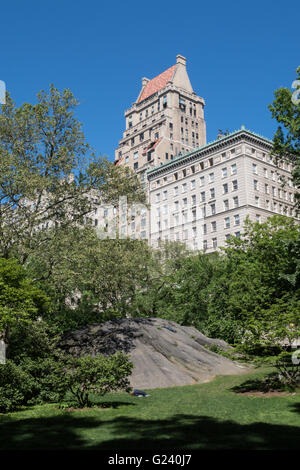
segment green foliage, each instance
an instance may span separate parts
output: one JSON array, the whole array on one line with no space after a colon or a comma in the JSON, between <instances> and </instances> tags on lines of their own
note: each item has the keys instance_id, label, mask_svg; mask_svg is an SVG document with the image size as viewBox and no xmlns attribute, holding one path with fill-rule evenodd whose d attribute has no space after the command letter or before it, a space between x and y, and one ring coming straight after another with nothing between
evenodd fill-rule
<instances>
[{"instance_id":1,"label":"green foliage","mask_svg":"<svg viewBox=\"0 0 300 470\"><path fill-rule=\"evenodd\" d=\"M46 311L48 304L48 299L44 293L34 285L34 284L28 277L23 267L19 265L17 261L12 259L6 259L0 258L0 329L3 341L7 343L10 328L20 324L30 323L40 315Z\"/></svg>"},{"instance_id":2,"label":"green foliage","mask_svg":"<svg viewBox=\"0 0 300 470\"><path fill-rule=\"evenodd\" d=\"M29 324L17 324L10 330L9 341L6 356L17 364L26 358L29 358L33 360L47 358L51 357L56 354L55 346L59 339L58 328L56 327L50 327L49 324L43 321L35 321Z\"/></svg>"},{"instance_id":3,"label":"green foliage","mask_svg":"<svg viewBox=\"0 0 300 470\"><path fill-rule=\"evenodd\" d=\"M280 125L279 126L273 140L274 144L273 152L278 160L286 160L292 162L294 166L293 177L293 181L296 187L300 189L300 103L295 104L292 99L293 92L289 89L285 88L280 88L274 92L274 101L269 107L273 118L275 118ZM300 80L300 66L297 70L296 79ZM300 202L299 193L297 193L296 197L298 208Z\"/></svg>"},{"instance_id":4,"label":"green foliage","mask_svg":"<svg viewBox=\"0 0 300 470\"><path fill-rule=\"evenodd\" d=\"M22 405L26 404L28 400L32 395L34 384L30 376L20 367L8 359L5 364L0 364L0 412L8 412L13 411Z\"/></svg>"},{"instance_id":5,"label":"green foliage","mask_svg":"<svg viewBox=\"0 0 300 470\"><path fill-rule=\"evenodd\" d=\"M127 196L132 201L145 202L145 194L136 175L128 169L117 167L106 159L94 154L85 139L82 128L75 115L78 102L70 91L66 89L61 92L51 84L49 91L41 91L37 96L37 104L33 105L26 103L17 108L8 94L0 116L0 255L6 257L15 256L23 265L30 255L47 244L49 237L55 236L56 230L83 223L83 217L88 215L97 207L100 194L102 202L116 204L120 196Z\"/></svg>"},{"instance_id":6,"label":"green foliage","mask_svg":"<svg viewBox=\"0 0 300 470\"><path fill-rule=\"evenodd\" d=\"M116 353L108 357L102 355L98 355L94 357L90 356L85 356L77 358L69 356L63 359L61 363L60 380L60 388L61 398L62 400L66 392L70 392L75 399L78 406L83 407L92 406L89 398L91 393L95 393L102 396L109 392L120 390L130 391L128 376L132 373L133 364L129 360L127 356L121 353Z\"/></svg>"}]
</instances>

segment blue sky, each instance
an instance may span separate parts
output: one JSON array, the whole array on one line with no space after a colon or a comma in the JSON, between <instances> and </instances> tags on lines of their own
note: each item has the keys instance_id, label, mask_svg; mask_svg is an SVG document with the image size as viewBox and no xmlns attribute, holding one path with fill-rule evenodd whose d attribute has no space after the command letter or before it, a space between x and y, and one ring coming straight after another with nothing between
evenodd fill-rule
<instances>
[{"instance_id":1,"label":"blue sky","mask_svg":"<svg viewBox=\"0 0 300 470\"><path fill-rule=\"evenodd\" d=\"M152 78L175 63L177 53L187 57L187 68L194 91L206 100L207 141L215 140L219 129L234 131L243 125L259 134L272 138L277 126L266 106L273 101L273 91L281 86L291 88L296 69L300 64L300 2L295 0L287 2L256 0L251 2L233 1L185 1L171 0L144 2L138 1L118 2L54 0L13 1L1 2L0 13L0 80L4 80L8 89L18 106L25 102L35 103L38 90L49 88L50 82L60 89L69 88L80 101L76 114L83 124L87 141L100 153L113 159L115 149L124 129L124 110L129 108L139 94L142 77Z\"/></svg>"}]
</instances>

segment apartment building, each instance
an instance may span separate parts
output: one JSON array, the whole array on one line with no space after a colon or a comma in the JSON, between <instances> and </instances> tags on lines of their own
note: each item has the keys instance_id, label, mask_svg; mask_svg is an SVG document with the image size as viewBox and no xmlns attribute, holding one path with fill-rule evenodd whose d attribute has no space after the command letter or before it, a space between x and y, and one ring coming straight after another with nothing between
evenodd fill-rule
<instances>
[{"instance_id":1,"label":"apartment building","mask_svg":"<svg viewBox=\"0 0 300 470\"><path fill-rule=\"evenodd\" d=\"M212 252L225 245L226 239L231 235L240 236L246 216L259 222L263 222L269 217L277 213L294 216L294 197L295 189L291 182L291 163L284 163L277 166L271 154L273 142L243 128L172 161L148 171L150 211L150 233L149 242L155 246L160 240L179 241L184 242L191 248Z\"/></svg>"},{"instance_id":2,"label":"apartment building","mask_svg":"<svg viewBox=\"0 0 300 470\"><path fill-rule=\"evenodd\" d=\"M189 152L206 143L206 132L204 116L204 99L196 95L192 88L186 69L186 60L182 55L177 55L176 64L172 66L156 77L150 80L146 78L142 78L142 87L136 102L125 113L126 127L115 153L115 163L128 166L140 174L142 181L145 176L146 170L171 160L179 155Z\"/></svg>"},{"instance_id":3,"label":"apartment building","mask_svg":"<svg viewBox=\"0 0 300 470\"><path fill-rule=\"evenodd\" d=\"M193 91L186 69L186 60L182 55L177 55L175 64L151 80L143 78L140 92L136 101L125 113L125 130L115 154L115 164L128 166L138 174L148 196L150 211L140 205L128 207L126 201L121 200L118 207L100 207L93 217L92 224L98 226L99 232L117 230L120 236L145 239L154 246L161 240L185 242L192 249L199 249L209 252L217 250L230 235L240 236L245 217L262 222L275 213L294 216L294 189L291 180L291 164L284 163L277 166L272 156L272 141L243 128L226 136L219 135L217 141L206 144L206 126L204 116L205 101Z\"/></svg>"}]
</instances>

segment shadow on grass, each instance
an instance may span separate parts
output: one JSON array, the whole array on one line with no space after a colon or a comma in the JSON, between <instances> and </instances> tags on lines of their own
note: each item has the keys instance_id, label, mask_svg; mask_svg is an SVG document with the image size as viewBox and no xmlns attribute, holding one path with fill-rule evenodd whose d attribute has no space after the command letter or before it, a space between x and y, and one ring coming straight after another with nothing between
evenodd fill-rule
<instances>
[{"instance_id":1,"label":"shadow on grass","mask_svg":"<svg viewBox=\"0 0 300 470\"><path fill-rule=\"evenodd\" d=\"M83 416L78 413L46 418L35 418L16 420L6 418L0 428L0 449L5 450L53 450L57 449L98 450L127 450L187 449L193 450L200 449L206 450L241 449L247 450L266 449L299 449L300 427L295 426L267 424L260 422L244 425L229 420L221 421L205 416L197 417L183 414L174 416L170 419L158 420L144 420L135 418L119 417L107 421L95 416Z\"/></svg>"},{"instance_id":2,"label":"shadow on grass","mask_svg":"<svg viewBox=\"0 0 300 470\"><path fill-rule=\"evenodd\" d=\"M297 403L293 404L290 406L291 410L300 414L300 403Z\"/></svg>"},{"instance_id":3,"label":"shadow on grass","mask_svg":"<svg viewBox=\"0 0 300 470\"><path fill-rule=\"evenodd\" d=\"M254 379L250 379L238 385L231 388L230 390L236 393L242 393L256 391L264 392L275 391L282 391L286 390L284 384L280 382L278 378L278 374L273 372L268 374L261 378Z\"/></svg>"}]
</instances>

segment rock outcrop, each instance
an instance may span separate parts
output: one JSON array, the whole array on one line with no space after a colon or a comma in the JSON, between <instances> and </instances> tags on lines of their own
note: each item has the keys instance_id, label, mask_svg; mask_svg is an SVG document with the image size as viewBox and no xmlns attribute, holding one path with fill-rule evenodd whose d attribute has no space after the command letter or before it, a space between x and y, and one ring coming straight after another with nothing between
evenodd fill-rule
<instances>
[{"instance_id":1,"label":"rock outcrop","mask_svg":"<svg viewBox=\"0 0 300 470\"><path fill-rule=\"evenodd\" d=\"M130 381L133 388L156 388L207 382L217 375L239 374L245 371L245 367L207 349L207 347L215 345L224 350L230 349L229 345L221 340L208 338L193 327L181 326L174 322L156 318L139 318L137 319L122 319L109 321L103 324L94 324L66 333L60 343L60 348L66 352L76 356L87 354L95 355L99 353L109 355L119 351L129 354L135 366Z\"/></svg>"}]
</instances>

